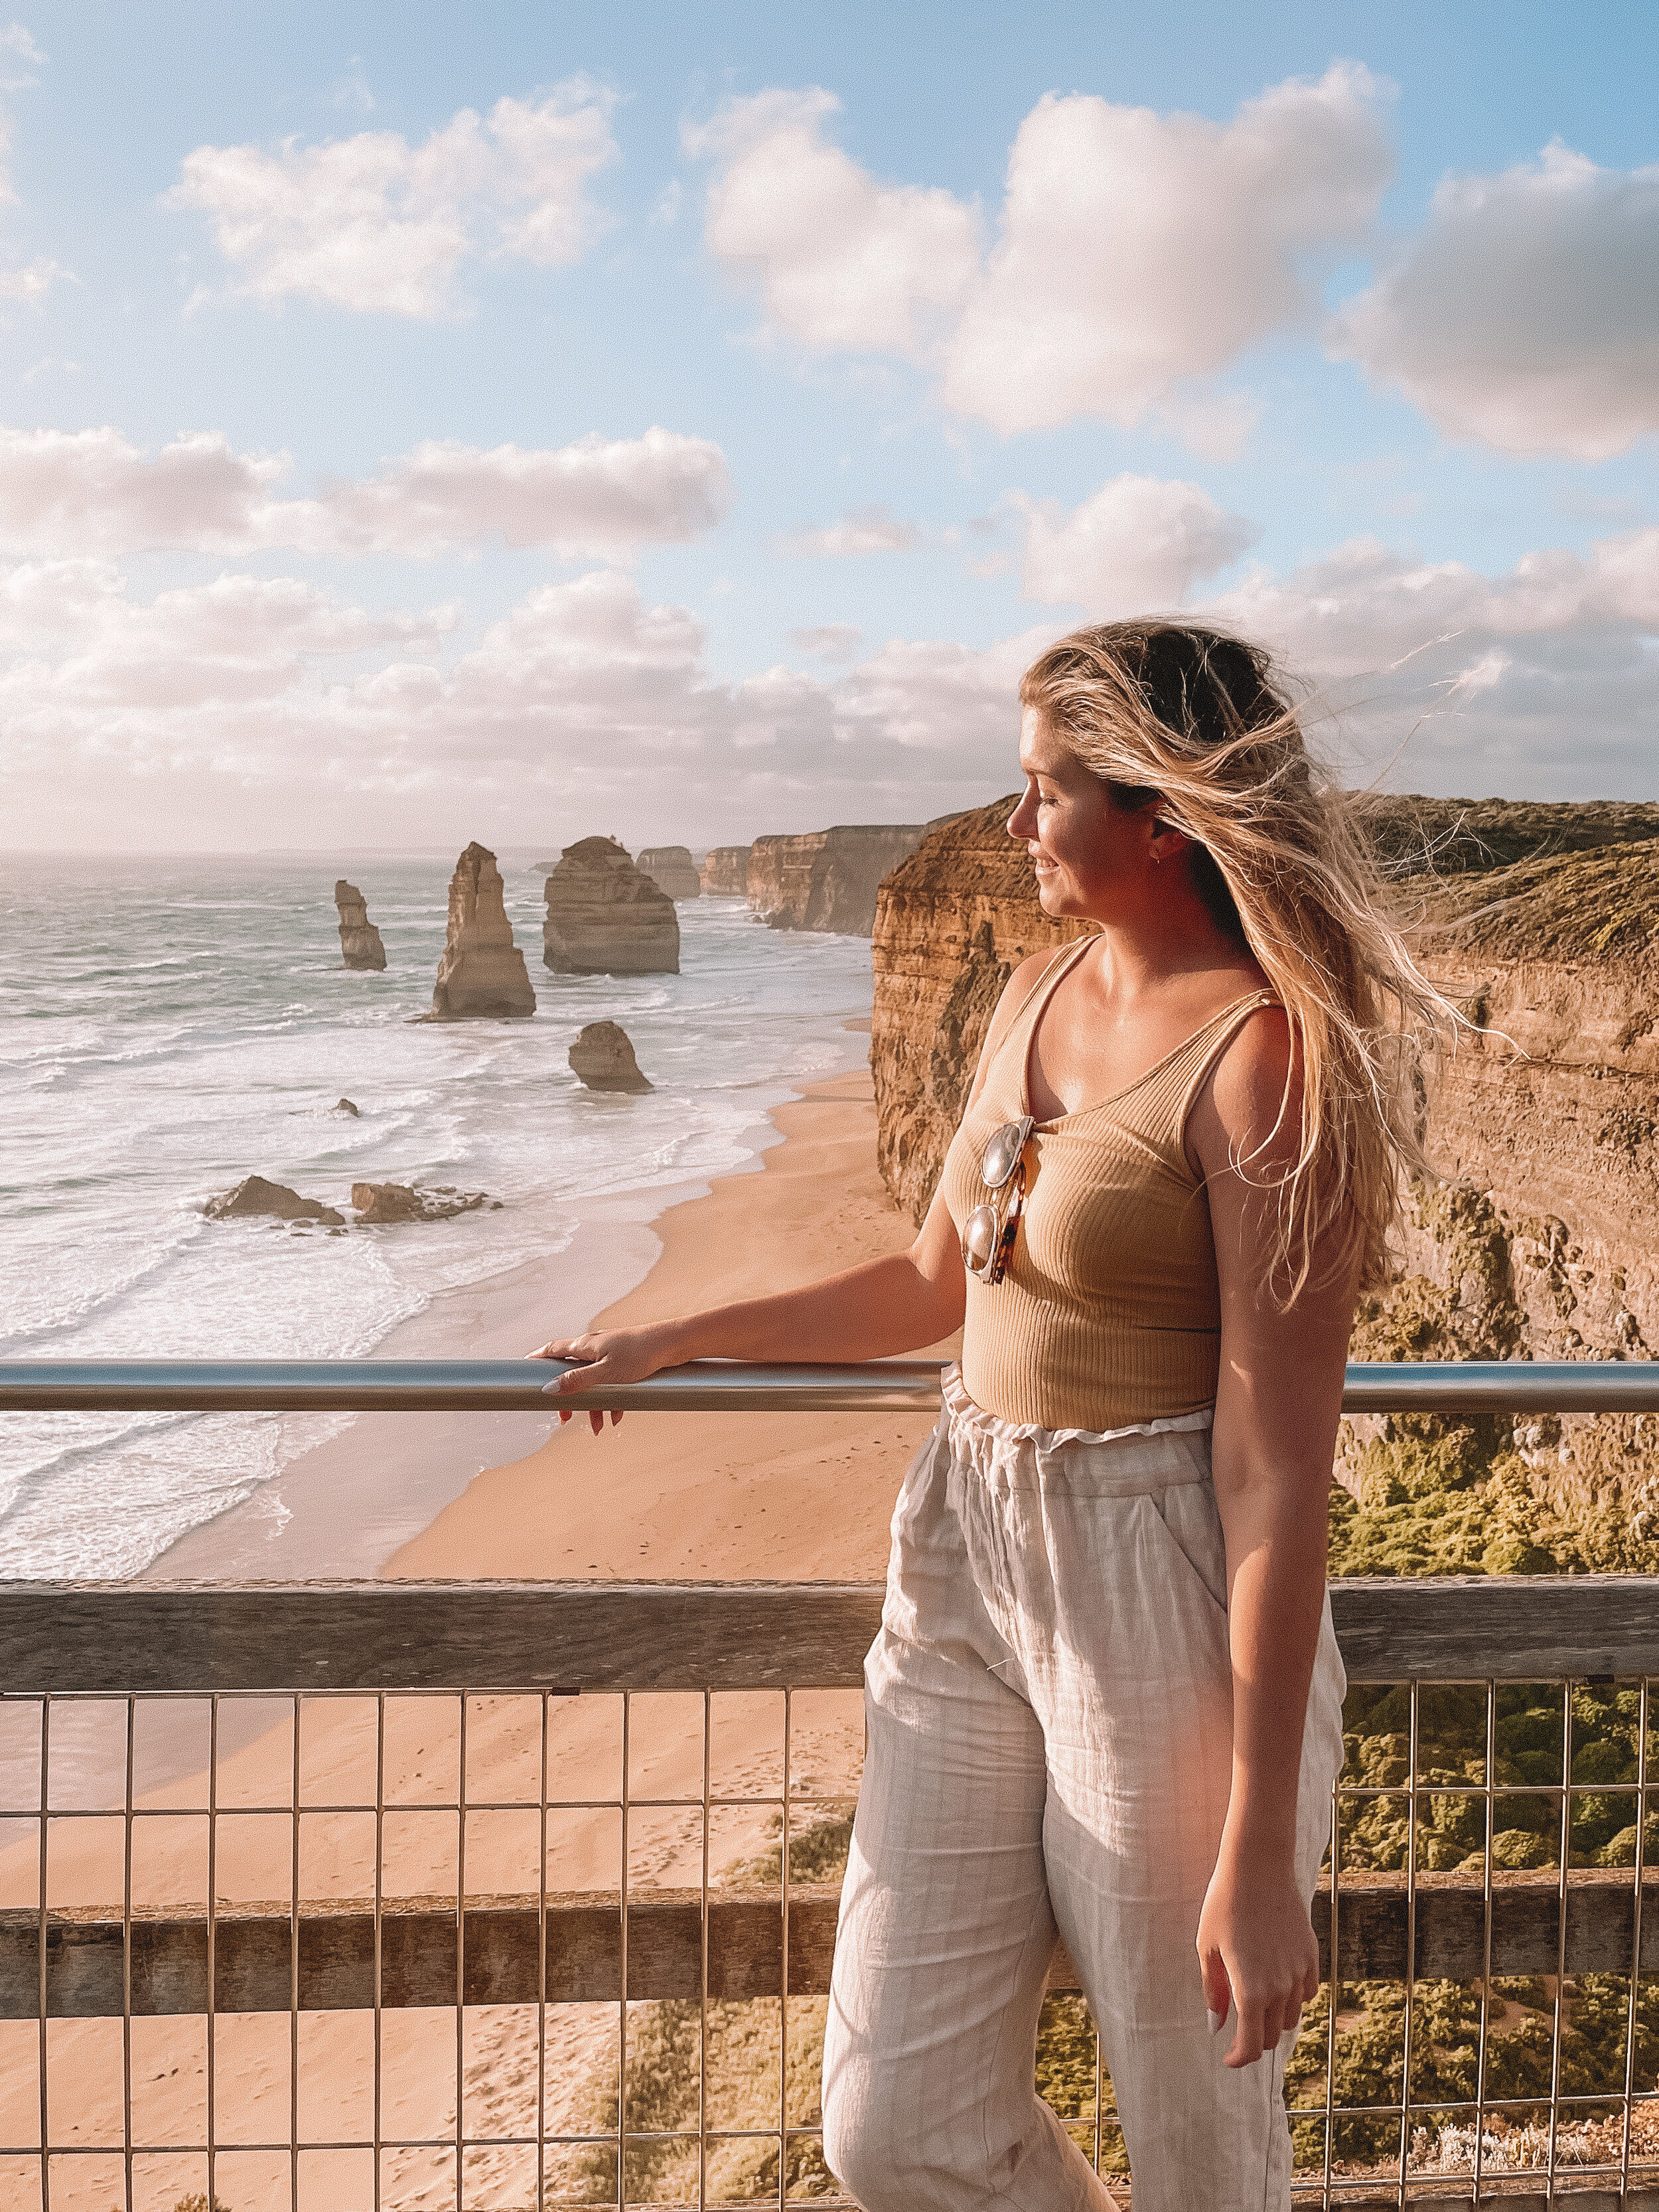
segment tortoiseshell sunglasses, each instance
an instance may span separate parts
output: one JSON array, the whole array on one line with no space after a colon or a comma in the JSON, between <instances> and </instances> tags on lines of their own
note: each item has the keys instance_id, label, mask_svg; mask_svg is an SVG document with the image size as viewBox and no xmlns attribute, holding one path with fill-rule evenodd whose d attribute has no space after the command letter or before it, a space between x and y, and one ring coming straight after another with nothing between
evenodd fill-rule
<instances>
[{"instance_id":1,"label":"tortoiseshell sunglasses","mask_svg":"<svg viewBox=\"0 0 1659 2212\"><path fill-rule=\"evenodd\" d=\"M984 1285L992 1285L1002 1281L1017 1235L1025 1192L1024 1151L1034 1126L1034 1118L1028 1115L1002 1125L988 1137L981 1158L981 1175L992 1199L971 1210L963 1224L961 1243L963 1267Z\"/></svg>"}]
</instances>

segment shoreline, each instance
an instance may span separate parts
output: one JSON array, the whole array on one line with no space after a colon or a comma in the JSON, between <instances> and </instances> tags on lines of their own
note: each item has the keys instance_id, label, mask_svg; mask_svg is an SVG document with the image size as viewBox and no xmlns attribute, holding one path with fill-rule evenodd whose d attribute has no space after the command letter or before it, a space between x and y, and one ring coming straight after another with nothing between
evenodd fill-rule
<instances>
[{"instance_id":1,"label":"shoreline","mask_svg":"<svg viewBox=\"0 0 1659 2212\"><path fill-rule=\"evenodd\" d=\"M136 1580L298 1580L381 1575L403 1547L421 1538L480 1475L532 1459L557 1428L553 1413L354 1414L332 1434L301 1448L241 1503L179 1536L140 1572ZM741 1186L764 1174L769 1159L801 1135L785 1119L822 1086L868 1075L860 1055L842 1070L799 1089L752 1124L750 1158L723 1176L616 1192L586 1204L569 1243L549 1257L527 1261L439 1292L422 1310L395 1324L369 1357L414 1358L453 1355L459 1343L477 1357L514 1357L554 1334L574 1334L623 1310L654 1275L666 1252L664 1225L727 1186ZM838 1025L850 1042L869 1035L869 1016L848 1015ZM873 1177L873 1104L869 1152Z\"/></svg>"}]
</instances>

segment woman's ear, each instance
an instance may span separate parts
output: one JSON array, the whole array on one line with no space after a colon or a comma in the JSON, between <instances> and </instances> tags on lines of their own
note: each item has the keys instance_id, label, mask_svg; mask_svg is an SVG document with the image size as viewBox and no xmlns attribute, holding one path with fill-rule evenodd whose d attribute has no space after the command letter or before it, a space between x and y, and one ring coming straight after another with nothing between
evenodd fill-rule
<instances>
[{"instance_id":1,"label":"woman's ear","mask_svg":"<svg viewBox=\"0 0 1659 2212\"><path fill-rule=\"evenodd\" d=\"M1191 842L1188 836L1158 817L1154 817L1151 824L1148 850L1151 860L1156 865L1187 848Z\"/></svg>"}]
</instances>

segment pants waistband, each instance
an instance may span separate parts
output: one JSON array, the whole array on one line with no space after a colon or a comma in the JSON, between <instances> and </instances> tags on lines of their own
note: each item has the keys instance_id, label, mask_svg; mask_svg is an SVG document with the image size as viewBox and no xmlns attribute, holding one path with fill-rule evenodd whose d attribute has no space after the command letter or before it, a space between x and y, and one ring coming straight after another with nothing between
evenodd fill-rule
<instances>
[{"instance_id":1,"label":"pants waistband","mask_svg":"<svg viewBox=\"0 0 1659 2212\"><path fill-rule=\"evenodd\" d=\"M1209 1431L1213 1419L1213 1407L1108 1432L1047 1429L1006 1421L984 1411L968 1394L954 1364L944 1370L942 1429L955 1455L990 1482L1005 1488L1062 1491L1076 1496L1131 1497L1211 1480Z\"/></svg>"}]
</instances>

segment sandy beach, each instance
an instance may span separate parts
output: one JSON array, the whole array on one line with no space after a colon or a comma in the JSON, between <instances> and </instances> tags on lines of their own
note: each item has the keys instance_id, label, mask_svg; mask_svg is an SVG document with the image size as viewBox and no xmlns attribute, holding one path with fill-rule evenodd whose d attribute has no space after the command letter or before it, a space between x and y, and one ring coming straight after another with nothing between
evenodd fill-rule
<instances>
[{"instance_id":1,"label":"sandy beach","mask_svg":"<svg viewBox=\"0 0 1659 2212\"><path fill-rule=\"evenodd\" d=\"M485 1471L421 1534L395 1551L383 1571L393 1576L756 1579L878 1578L885 1567L887 1522L905 1464L933 1424L927 1415L863 1414L635 1414L596 1439L584 1418L574 1420L529 1455ZM663 1252L642 1283L593 1318L605 1324L664 1318L692 1308L789 1287L907 1245L915 1232L888 1195L875 1168L875 1108L867 1070L817 1084L773 1116L784 1140L764 1154L760 1172L720 1179L707 1196L674 1207L654 1224Z\"/></svg>"}]
</instances>

